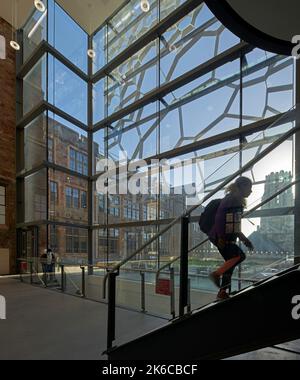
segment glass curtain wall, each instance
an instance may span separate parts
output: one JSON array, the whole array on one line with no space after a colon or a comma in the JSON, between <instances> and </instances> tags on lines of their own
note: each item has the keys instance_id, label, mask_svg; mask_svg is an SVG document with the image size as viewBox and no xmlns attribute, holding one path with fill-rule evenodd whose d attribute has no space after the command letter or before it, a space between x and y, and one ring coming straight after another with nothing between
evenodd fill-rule
<instances>
[{"instance_id":1,"label":"glass curtain wall","mask_svg":"<svg viewBox=\"0 0 300 380\"><path fill-rule=\"evenodd\" d=\"M275 118L295 105L295 65L293 59L249 47L224 27L203 3L187 14L181 14L177 21L150 41L146 39L133 54L125 54L137 40L142 41L146 34L186 4L184 0L151 0L146 12L142 10L140 1L130 0L90 36L53 0L48 0L46 13L34 11L23 30L23 54L24 62L34 55L42 41L46 41L66 59L60 59L46 51L25 74L23 80L23 115L27 121L18 136L24 147L19 179L25 191L23 216L19 225L40 223L49 224L47 241L58 254L70 260L74 257L89 258L91 263L104 265L124 259L157 233L160 228L182 213L234 172L261 152L292 126L283 124L263 132L255 131L256 123L262 119ZM291 188L276 197L243 221L245 231L257 249L243 270L246 277L257 275L258 267L293 258L294 225L293 212L295 188ZM266 199L295 178L294 161L294 138L292 137L246 173L254 182L248 209ZM156 268L179 254L180 229L176 226L128 264L134 268ZM197 278L215 267L220 257L211 245L207 243L190 253L190 271L194 274L192 286L210 286ZM128 185L148 191L132 193L118 191L124 184L124 176L116 171L106 186L117 191L106 194L101 184L105 182L102 174L110 163L121 167L130 159ZM195 222L190 225L189 246L193 247L204 238ZM94 59L87 58L88 46L94 47ZM45 105L38 115L31 116L40 103ZM159 165L159 159L168 160Z\"/></svg>"},{"instance_id":2,"label":"glass curtain wall","mask_svg":"<svg viewBox=\"0 0 300 380\"><path fill-rule=\"evenodd\" d=\"M234 172L263 150L290 127L283 125L261 134L249 134L242 138L243 129L264 118L275 117L288 110L295 104L294 67L293 59L256 49L236 55L236 59L226 62L191 80L184 82L162 96L157 96L160 100L149 102L143 107L129 107L155 91L160 92L166 84L174 83L193 70L208 62L212 62L230 49L238 48L242 42L222 25L203 3L168 29L158 38L148 44L94 84L93 94L94 142L98 147L103 140L103 155L114 162L127 158L131 161L146 160L143 168L132 173L139 173L140 179L150 172L151 182L147 188L158 187L157 194L120 195L114 196L101 193L97 184L102 181L102 155L94 153L93 172L95 176L93 218L94 228L94 260L99 263L122 260L153 236L148 233L128 232L128 224L140 228L151 221L166 223L172 218L180 216L188 207L212 190ZM244 269L246 277L256 274L256 266L293 256L293 215L279 215L271 201L263 206L263 210L243 222L245 231L256 246L254 257ZM151 5L154 11L132 21L128 6L95 33L93 40L96 56L93 63L93 69L96 74L137 38L126 34L133 28L142 28L145 22L154 25L173 11L175 2L161 1L158 15L154 18L155 1ZM247 174L254 181L253 192L249 200L248 209L275 193L280 187L290 183L294 177L294 141L292 137L288 142L277 149ZM148 249L136 259L141 267L151 267L179 255L180 233L179 228L174 228L162 237L155 249ZM212 269L221 258L209 243L191 252L190 269L198 273ZM294 186L279 201L283 211L289 213L294 204ZM190 226L190 249L205 238L200 232L196 222ZM230 140L201 149L197 147L214 137L233 132ZM285 224L286 243L268 229L273 225ZM168 157L168 170L149 163L150 159ZM129 17L129 21L122 27L122 19ZM120 20L115 31L113 20ZM187 164L186 171L182 172L182 162ZM122 115L111 123L111 117ZM158 224L152 233L159 232ZM184 1L175 4L178 8ZM111 245L119 248L110 250ZM117 226L117 239L114 230ZM282 153L286 160L280 159Z\"/></svg>"},{"instance_id":3,"label":"glass curtain wall","mask_svg":"<svg viewBox=\"0 0 300 380\"><path fill-rule=\"evenodd\" d=\"M53 0L48 0L45 4L46 9L43 13L35 9L23 29L23 63L30 59L35 62L23 77L22 112L26 121L23 129L18 131L19 144L24 147L19 155L19 174L18 179L24 192L23 201L23 212L20 213L19 224L20 230L32 225L38 225L39 235L43 235L43 248L35 253L40 256L46 246L51 247L58 258L67 262L80 258L86 262L88 258L88 205L89 201L88 190L89 166L88 137L88 81L84 79L87 75L88 67L87 49L89 35ZM43 43L48 42L65 60L54 57L47 49L38 61L34 59L36 53ZM40 115L36 110L42 105ZM33 112L38 114L31 118Z\"/></svg>"}]
</instances>

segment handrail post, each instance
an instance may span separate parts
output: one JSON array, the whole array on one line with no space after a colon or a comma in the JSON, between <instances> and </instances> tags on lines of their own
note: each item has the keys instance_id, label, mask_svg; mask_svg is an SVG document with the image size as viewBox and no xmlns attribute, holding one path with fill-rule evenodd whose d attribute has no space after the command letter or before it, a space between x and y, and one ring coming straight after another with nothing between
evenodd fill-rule
<instances>
[{"instance_id":1,"label":"handrail post","mask_svg":"<svg viewBox=\"0 0 300 380\"><path fill-rule=\"evenodd\" d=\"M23 277L23 265L24 261L20 260L19 265L20 278L20 282L24 282Z\"/></svg>"},{"instance_id":2,"label":"handrail post","mask_svg":"<svg viewBox=\"0 0 300 380\"><path fill-rule=\"evenodd\" d=\"M183 316L185 313L185 308L188 304L188 255L189 233L189 217L186 216L181 218L181 234L180 257L180 283L179 306L179 316Z\"/></svg>"},{"instance_id":3,"label":"handrail post","mask_svg":"<svg viewBox=\"0 0 300 380\"><path fill-rule=\"evenodd\" d=\"M112 348L113 342L115 339L115 325L116 293L116 277L117 277L119 273L117 272L108 272L108 308L107 329L107 353Z\"/></svg>"},{"instance_id":4,"label":"handrail post","mask_svg":"<svg viewBox=\"0 0 300 380\"><path fill-rule=\"evenodd\" d=\"M31 259L30 261L30 283L32 286L33 282L33 263Z\"/></svg>"},{"instance_id":5,"label":"handrail post","mask_svg":"<svg viewBox=\"0 0 300 380\"><path fill-rule=\"evenodd\" d=\"M170 288L171 292L170 297L170 310L172 317L172 319L175 319L176 315L175 308L175 283L174 268L172 267L170 267Z\"/></svg>"},{"instance_id":6,"label":"handrail post","mask_svg":"<svg viewBox=\"0 0 300 380\"><path fill-rule=\"evenodd\" d=\"M65 275L64 268L64 264L62 264L60 265L61 269L61 291L64 292L65 290Z\"/></svg>"},{"instance_id":7,"label":"handrail post","mask_svg":"<svg viewBox=\"0 0 300 380\"><path fill-rule=\"evenodd\" d=\"M145 312L146 311L145 306L145 273L141 271L140 273L141 277L141 308L142 312Z\"/></svg>"},{"instance_id":8,"label":"handrail post","mask_svg":"<svg viewBox=\"0 0 300 380\"><path fill-rule=\"evenodd\" d=\"M80 267L82 271L82 281L81 286L82 284L81 293L82 297L85 298L86 296L86 292L85 277L85 267L83 266Z\"/></svg>"},{"instance_id":9,"label":"handrail post","mask_svg":"<svg viewBox=\"0 0 300 380\"><path fill-rule=\"evenodd\" d=\"M191 290L191 281L189 277L188 282L188 292L187 301L188 299L187 304L187 312L190 313L191 311L191 292L190 294Z\"/></svg>"}]
</instances>

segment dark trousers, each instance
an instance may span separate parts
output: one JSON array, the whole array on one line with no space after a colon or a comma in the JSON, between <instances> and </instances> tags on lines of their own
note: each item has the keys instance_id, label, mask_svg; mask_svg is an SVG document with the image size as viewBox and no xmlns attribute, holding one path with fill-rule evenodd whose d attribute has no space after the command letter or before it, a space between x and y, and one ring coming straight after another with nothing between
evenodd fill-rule
<instances>
[{"instance_id":1,"label":"dark trousers","mask_svg":"<svg viewBox=\"0 0 300 380\"><path fill-rule=\"evenodd\" d=\"M233 243L227 243L224 248L217 247L220 253L226 262L230 260L235 258L238 259L229 270L228 270L223 274L222 279L221 287L225 289L227 289L231 287L231 281L233 273L235 268L239 265L246 259L246 255L245 254L237 244Z\"/></svg>"}]
</instances>

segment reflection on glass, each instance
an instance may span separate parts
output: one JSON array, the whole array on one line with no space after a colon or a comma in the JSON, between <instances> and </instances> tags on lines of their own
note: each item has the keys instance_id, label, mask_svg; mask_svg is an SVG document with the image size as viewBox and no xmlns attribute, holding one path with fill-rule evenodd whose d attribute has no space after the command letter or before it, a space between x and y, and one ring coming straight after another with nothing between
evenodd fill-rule
<instances>
[{"instance_id":1,"label":"reflection on glass","mask_svg":"<svg viewBox=\"0 0 300 380\"><path fill-rule=\"evenodd\" d=\"M37 47L43 40L47 40L47 21L48 13L47 4L47 0L43 0L46 7L46 9L43 13L35 9L23 28L23 57L24 63L28 59Z\"/></svg>"},{"instance_id":2,"label":"reflection on glass","mask_svg":"<svg viewBox=\"0 0 300 380\"><path fill-rule=\"evenodd\" d=\"M49 204L49 216L50 220L54 220L64 222L83 224L86 224L88 220L87 189L87 180L73 176L68 175L60 171L51 169L49 172L49 192L48 196L50 201Z\"/></svg>"},{"instance_id":3,"label":"reflection on glass","mask_svg":"<svg viewBox=\"0 0 300 380\"><path fill-rule=\"evenodd\" d=\"M67 168L80 174L88 176L88 150L87 133L64 119L52 113L49 113L48 124L48 161Z\"/></svg>"},{"instance_id":4,"label":"reflection on glass","mask_svg":"<svg viewBox=\"0 0 300 380\"><path fill-rule=\"evenodd\" d=\"M98 172L99 168L97 170L97 164L99 167L99 162L100 163L102 159L106 157L105 152L106 152L106 148L105 135L106 129L101 129L93 134L93 174L99 173ZM102 171L102 169L99 170Z\"/></svg>"},{"instance_id":5,"label":"reflection on glass","mask_svg":"<svg viewBox=\"0 0 300 380\"><path fill-rule=\"evenodd\" d=\"M158 22L158 0L149 0L150 6L150 10L147 12L143 12L141 6L141 0L131 0L112 18L111 18L107 24L108 55L108 61L112 60L116 56L129 46L136 40L144 34Z\"/></svg>"},{"instance_id":6,"label":"reflection on glass","mask_svg":"<svg viewBox=\"0 0 300 380\"><path fill-rule=\"evenodd\" d=\"M46 159L46 138L47 118L47 114L41 114L28 125L24 129L24 168L26 172L42 164Z\"/></svg>"},{"instance_id":7,"label":"reflection on glass","mask_svg":"<svg viewBox=\"0 0 300 380\"><path fill-rule=\"evenodd\" d=\"M49 244L54 253L56 254L58 261L64 263L65 265L86 263L88 254L88 233L87 229L71 227L66 227L55 225L51 225L49 228ZM78 276L80 276L80 267L74 267L73 270L77 271Z\"/></svg>"},{"instance_id":8,"label":"reflection on glass","mask_svg":"<svg viewBox=\"0 0 300 380\"><path fill-rule=\"evenodd\" d=\"M95 35L93 38L93 49L95 53L95 56L93 60L93 73L95 73L99 70L107 63L106 60L106 48L105 50L107 34L106 27L105 25L104 27L99 30Z\"/></svg>"},{"instance_id":9,"label":"reflection on glass","mask_svg":"<svg viewBox=\"0 0 300 380\"><path fill-rule=\"evenodd\" d=\"M94 85L93 86L93 123L95 124L103 119L106 115L105 93L105 87L106 79L102 79Z\"/></svg>"},{"instance_id":10,"label":"reflection on glass","mask_svg":"<svg viewBox=\"0 0 300 380\"><path fill-rule=\"evenodd\" d=\"M46 67L47 57L46 53L33 67L23 79L23 115L25 115L30 111L42 101L47 99L47 69Z\"/></svg>"},{"instance_id":11,"label":"reflection on glass","mask_svg":"<svg viewBox=\"0 0 300 380\"><path fill-rule=\"evenodd\" d=\"M25 192L25 222L33 222L46 220L47 216L47 170L43 169L38 172L26 177L24 182Z\"/></svg>"}]
</instances>

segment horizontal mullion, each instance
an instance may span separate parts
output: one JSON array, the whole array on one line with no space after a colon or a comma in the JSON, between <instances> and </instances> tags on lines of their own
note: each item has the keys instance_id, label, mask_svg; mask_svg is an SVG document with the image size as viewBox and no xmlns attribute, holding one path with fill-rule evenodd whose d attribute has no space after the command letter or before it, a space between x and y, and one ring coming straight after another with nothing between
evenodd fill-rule
<instances>
[{"instance_id":1,"label":"horizontal mullion","mask_svg":"<svg viewBox=\"0 0 300 380\"><path fill-rule=\"evenodd\" d=\"M25 172L20 172L17 174L17 178L24 178L46 168L56 170L72 176L75 177L83 179L88 181L90 177L77 172L65 167L52 163L45 161L43 161L43 163L35 168ZM46 151L46 146L45 149Z\"/></svg>"},{"instance_id":2,"label":"horizontal mullion","mask_svg":"<svg viewBox=\"0 0 300 380\"><path fill-rule=\"evenodd\" d=\"M48 167L43 163L35 167L34 168L27 171L21 170L23 171L18 172L16 176L17 179L23 179L44 169ZM46 146L45 148L45 154L46 152Z\"/></svg>"},{"instance_id":3,"label":"horizontal mullion","mask_svg":"<svg viewBox=\"0 0 300 380\"><path fill-rule=\"evenodd\" d=\"M246 218L249 219L255 218L270 217L287 216L294 215L294 207L281 207L277 208L273 208L267 209L256 210L250 213Z\"/></svg>"},{"instance_id":4,"label":"horizontal mullion","mask_svg":"<svg viewBox=\"0 0 300 380\"><path fill-rule=\"evenodd\" d=\"M65 112L53 105L47 102L45 102L46 106L46 109L51 112L52 112L58 116L59 116L73 124L78 127L86 131L87 133L89 130L89 128L83 123L69 114Z\"/></svg>"},{"instance_id":5,"label":"horizontal mullion","mask_svg":"<svg viewBox=\"0 0 300 380\"><path fill-rule=\"evenodd\" d=\"M18 223L16 226L17 229L22 228L32 227L46 225L56 225L64 227L79 228L85 229L88 230L89 228L89 226L85 224L78 224L71 222L65 222L45 220L41 220L36 222L32 221L33 222Z\"/></svg>"},{"instance_id":6,"label":"horizontal mullion","mask_svg":"<svg viewBox=\"0 0 300 380\"><path fill-rule=\"evenodd\" d=\"M52 46L46 41L42 41L34 51L30 58L23 64L20 70L17 74L17 79L23 79L37 62L40 60L45 53L48 53L58 60L74 73L86 82L89 82L89 76L81 70L62 54Z\"/></svg>"},{"instance_id":7,"label":"horizontal mullion","mask_svg":"<svg viewBox=\"0 0 300 380\"><path fill-rule=\"evenodd\" d=\"M47 43L44 39L35 49L29 58L25 61L16 75L17 79L23 79L28 73L42 57L47 51L46 48Z\"/></svg>"},{"instance_id":8,"label":"horizontal mullion","mask_svg":"<svg viewBox=\"0 0 300 380\"><path fill-rule=\"evenodd\" d=\"M151 160L155 160L170 159L179 156L193 152L206 148L211 147L218 144L233 140L238 139L242 136L246 136L258 132L262 131L269 127L269 128L273 128L279 125L275 122L285 114L280 114L264 119L255 122L243 127L236 128L226 132L213 136L207 138L184 146L167 151L163 153L146 158L137 162L136 164L146 162L147 164L151 164ZM95 180L104 173L97 173L92 178L95 182ZM285 121L283 119L282 123ZM116 169L118 170L118 166Z\"/></svg>"},{"instance_id":9,"label":"horizontal mullion","mask_svg":"<svg viewBox=\"0 0 300 380\"><path fill-rule=\"evenodd\" d=\"M80 178L88 181L89 180L89 176L82 174L65 167L59 165L54 163L46 162L45 161L45 165L47 168L62 172L66 174L70 175L74 177Z\"/></svg>"},{"instance_id":10,"label":"horizontal mullion","mask_svg":"<svg viewBox=\"0 0 300 380\"><path fill-rule=\"evenodd\" d=\"M77 119L53 105L49 103L46 101L42 101L28 113L17 123L17 127L18 129L22 129L31 122L42 113L46 111L50 111L66 120L87 132L89 131L88 127Z\"/></svg>"},{"instance_id":11,"label":"horizontal mullion","mask_svg":"<svg viewBox=\"0 0 300 380\"><path fill-rule=\"evenodd\" d=\"M240 79L240 73L237 73L223 80L221 80L216 83L208 84L208 86L202 90L194 93L194 89L189 96L184 96L180 99L173 103L160 110L160 118L164 117L171 111L203 97L223 87ZM157 118L157 112L156 112L139 121L135 122L127 127L122 129L122 131L114 131L108 135L105 139L105 141L109 141L112 138L116 137L122 133L122 134L127 132L138 126ZM247 76L269 65L277 63L283 58L279 56L274 56L247 69Z\"/></svg>"},{"instance_id":12,"label":"horizontal mullion","mask_svg":"<svg viewBox=\"0 0 300 380\"><path fill-rule=\"evenodd\" d=\"M186 73L154 90L151 91L142 98L130 105L116 112L105 119L94 125L93 131L95 132L110 125L126 116L147 105L161 99L165 96L181 87L214 70L223 65L240 57L240 55L251 51L254 47L246 43L242 42L229 49L215 57L200 65Z\"/></svg>"},{"instance_id":13,"label":"horizontal mullion","mask_svg":"<svg viewBox=\"0 0 300 380\"><path fill-rule=\"evenodd\" d=\"M100 229L121 228L126 228L130 227L135 228L133 227L152 226L156 226L163 225L171 223L174 219L169 218L169 219L152 220L148 221L142 221L126 222L112 223L104 225L104 224L93 225L92 228L94 230Z\"/></svg>"},{"instance_id":14,"label":"horizontal mullion","mask_svg":"<svg viewBox=\"0 0 300 380\"><path fill-rule=\"evenodd\" d=\"M129 81L136 76L142 72L146 71L149 68L157 64L158 61L161 60L160 61L170 53L168 49L164 46L164 48L160 50L160 55L155 57L145 64L137 68L127 76L126 74L126 81ZM173 44L173 46L177 48L178 47L190 40L192 40L196 36L204 31L215 23L217 19L214 17L208 21L204 24L197 28L192 32L187 35L183 36L182 39ZM116 84L114 86L109 88L107 91L112 91L116 89L120 85Z\"/></svg>"},{"instance_id":15,"label":"horizontal mullion","mask_svg":"<svg viewBox=\"0 0 300 380\"><path fill-rule=\"evenodd\" d=\"M54 57L62 63L74 73L86 82L89 82L89 76L86 74L75 65L68 59L62 54L53 47L47 42L46 43L46 48L47 52L54 56Z\"/></svg>"},{"instance_id":16,"label":"horizontal mullion","mask_svg":"<svg viewBox=\"0 0 300 380\"><path fill-rule=\"evenodd\" d=\"M39 116L47 110L47 103L44 101L42 101L17 122L17 126L16 124L17 129L23 129L26 125L30 124L33 120Z\"/></svg>"},{"instance_id":17,"label":"horizontal mullion","mask_svg":"<svg viewBox=\"0 0 300 380\"><path fill-rule=\"evenodd\" d=\"M197 7L203 3L203 0L189 0L179 7L162 21L156 25L132 44L116 57L109 63L92 76L92 82L95 83L102 79L116 68L125 61L155 39L157 38L166 31L173 25Z\"/></svg>"}]
</instances>

